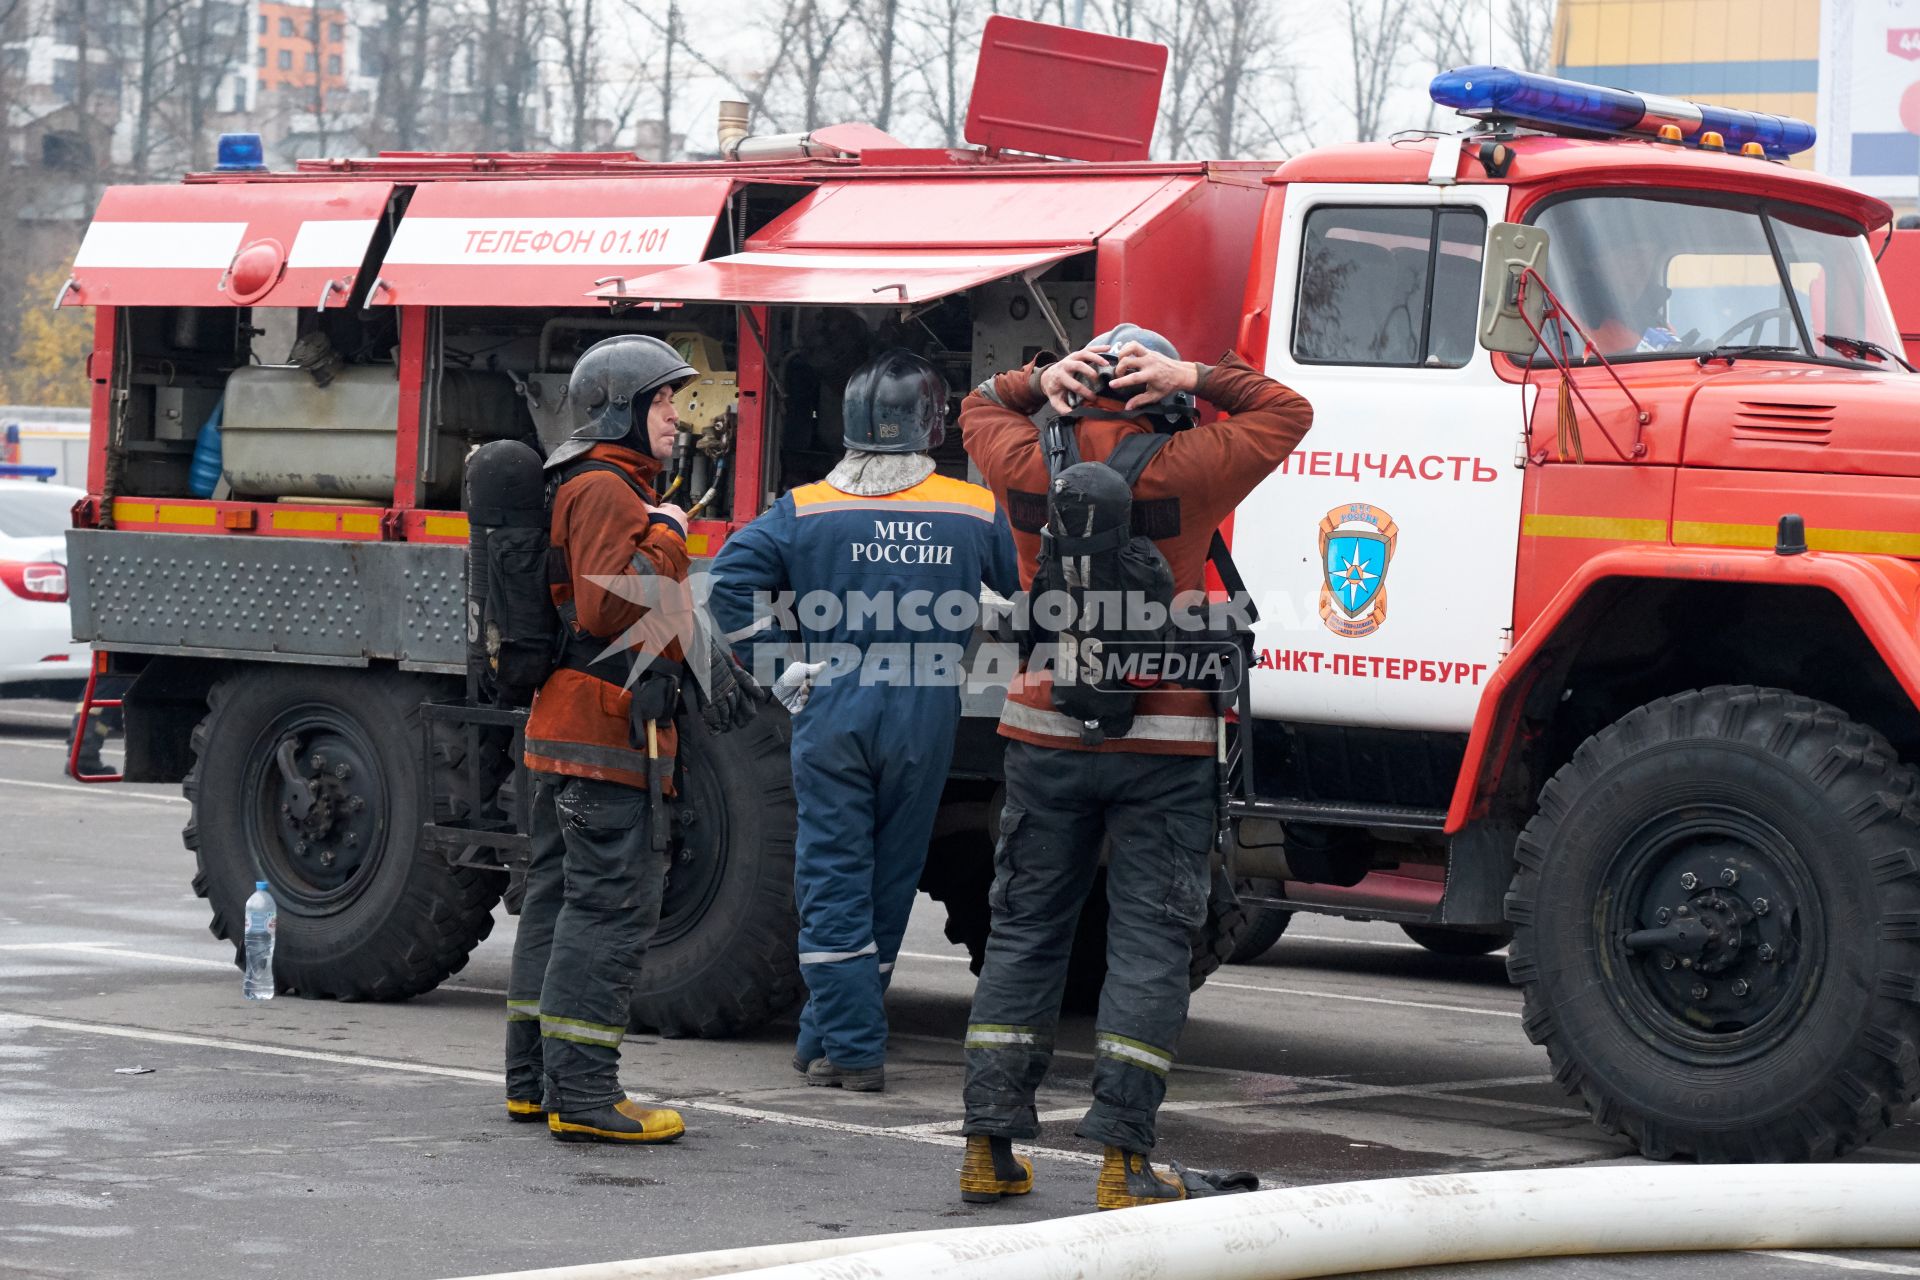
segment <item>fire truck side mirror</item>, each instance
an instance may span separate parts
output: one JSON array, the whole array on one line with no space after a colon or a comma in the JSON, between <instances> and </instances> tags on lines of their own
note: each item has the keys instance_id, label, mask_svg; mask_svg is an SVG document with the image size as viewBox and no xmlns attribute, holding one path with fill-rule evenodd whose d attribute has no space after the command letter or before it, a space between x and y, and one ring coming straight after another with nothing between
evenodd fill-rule
<instances>
[{"instance_id":1,"label":"fire truck side mirror","mask_svg":"<svg viewBox=\"0 0 1920 1280\"><path fill-rule=\"evenodd\" d=\"M1478 337L1483 348L1520 357L1532 356L1545 309L1545 290L1537 285L1545 279L1550 237L1541 227L1501 222L1490 229L1484 265ZM1522 276L1530 271L1533 277L1523 289Z\"/></svg>"}]
</instances>

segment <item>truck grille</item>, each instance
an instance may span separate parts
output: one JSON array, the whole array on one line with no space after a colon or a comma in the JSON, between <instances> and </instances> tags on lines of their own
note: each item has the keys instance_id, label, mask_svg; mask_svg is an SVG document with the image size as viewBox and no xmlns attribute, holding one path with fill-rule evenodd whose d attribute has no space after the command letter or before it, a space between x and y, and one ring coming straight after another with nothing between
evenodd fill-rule
<instances>
[{"instance_id":1,"label":"truck grille","mask_svg":"<svg viewBox=\"0 0 1920 1280\"><path fill-rule=\"evenodd\" d=\"M1732 435L1734 440L1771 444L1795 444L1818 448L1830 442L1836 405L1828 404L1770 401L1741 401L1733 418Z\"/></svg>"}]
</instances>

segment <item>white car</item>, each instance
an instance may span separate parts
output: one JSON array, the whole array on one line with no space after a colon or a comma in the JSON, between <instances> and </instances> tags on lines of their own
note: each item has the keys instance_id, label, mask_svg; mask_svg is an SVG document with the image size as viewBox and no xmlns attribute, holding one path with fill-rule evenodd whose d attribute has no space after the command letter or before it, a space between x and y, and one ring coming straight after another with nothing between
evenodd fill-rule
<instances>
[{"instance_id":1,"label":"white car","mask_svg":"<svg viewBox=\"0 0 1920 1280\"><path fill-rule=\"evenodd\" d=\"M70 509L84 494L80 489L22 480L0 480L0 696L34 693L77 693L88 672L89 647L73 641L68 601L65 532L70 526Z\"/></svg>"}]
</instances>

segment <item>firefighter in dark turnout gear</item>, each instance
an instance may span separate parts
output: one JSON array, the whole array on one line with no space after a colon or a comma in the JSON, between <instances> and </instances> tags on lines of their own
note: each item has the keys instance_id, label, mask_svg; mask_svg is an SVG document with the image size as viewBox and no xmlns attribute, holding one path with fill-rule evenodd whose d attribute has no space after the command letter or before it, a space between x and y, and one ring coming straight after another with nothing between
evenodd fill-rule
<instances>
[{"instance_id":1,"label":"firefighter in dark turnout gear","mask_svg":"<svg viewBox=\"0 0 1920 1280\"><path fill-rule=\"evenodd\" d=\"M981 585L1011 594L1017 577L1007 517L986 489L936 473L930 451L944 437L947 390L937 369L911 352L886 351L853 374L844 391L844 457L824 481L795 488L728 542L714 562L710 609L747 658L764 635L755 632L755 594L794 591L805 656L783 673L774 690L795 714L791 759L797 804L796 895L800 919L799 959L810 996L801 1017L794 1064L812 1084L868 1091L883 1089L887 1028L883 1003L924 863L957 732L963 655ZM815 625L820 603L838 618ZM855 598L876 603L877 613L865 613Z\"/></svg>"},{"instance_id":2,"label":"firefighter in dark turnout gear","mask_svg":"<svg viewBox=\"0 0 1920 1280\"><path fill-rule=\"evenodd\" d=\"M535 696L525 734L525 764L533 773L530 865L509 983L506 1061L509 1116L517 1120L546 1120L552 1134L565 1141L658 1142L676 1139L685 1129L677 1112L641 1108L627 1099L618 1079L619 1047L628 1023L633 981L661 914L665 861L649 839L656 815L648 793L671 793L679 644L663 636L640 584L683 583L688 573L684 510L658 502L652 485L672 447L678 424L672 395L695 372L669 345L653 337L623 335L597 343L582 355L569 378L568 396L581 422L547 460L552 495L550 588L566 633L563 657ZM649 740L631 737L635 697L659 703L642 711ZM636 682L629 677L637 660L647 673Z\"/></svg>"},{"instance_id":3,"label":"firefighter in dark turnout gear","mask_svg":"<svg viewBox=\"0 0 1920 1280\"><path fill-rule=\"evenodd\" d=\"M1205 691L1152 687L1135 697L1130 728L1094 743L1082 736L1084 725L1055 709L1049 673L1034 669L1015 679L1001 718L1007 788L991 898L992 926L966 1036L964 1199L978 1203L1021 1188L1009 1142L1038 1136L1034 1093L1048 1071L1075 926L1108 844L1108 966L1096 1022L1093 1104L1076 1132L1106 1147L1096 1201L1104 1209L1186 1197L1181 1181L1154 1171L1155 1122L1187 1009L1191 931L1205 921L1217 795L1217 712ZM1182 362L1164 337L1127 325L1057 363L1002 373L968 396L959 417L966 450L1012 517L1023 588L1032 586L1048 510L1049 468L1032 416L1049 406L1069 420L1081 459L1104 462L1124 439L1157 429L1174 433L1147 463L1133 490L1134 529L1146 528L1180 591L1200 590L1209 544L1216 526L1293 450L1312 420L1306 400L1230 355L1214 367ZM1192 426L1196 395L1232 415Z\"/></svg>"}]
</instances>

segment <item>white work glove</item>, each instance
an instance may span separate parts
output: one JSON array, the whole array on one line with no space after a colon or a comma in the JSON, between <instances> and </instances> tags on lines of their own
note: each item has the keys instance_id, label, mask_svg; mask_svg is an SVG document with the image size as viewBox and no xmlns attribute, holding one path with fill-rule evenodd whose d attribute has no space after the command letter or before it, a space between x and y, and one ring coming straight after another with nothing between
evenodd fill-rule
<instances>
[{"instance_id":1,"label":"white work glove","mask_svg":"<svg viewBox=\"0 0 1920 1280\"><path fill-rule=\"evenodd\" d=\"M814 678L829 665L826 660L811 663L797 662L789 665L775 681L772 691L774 697L791 715L797 715L808 703Z\"/></svg>"}]
</instances>

